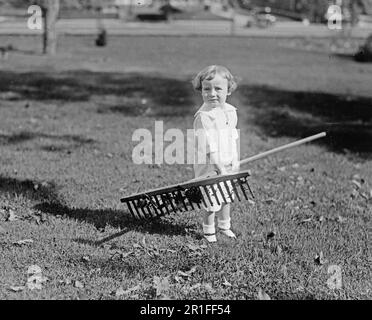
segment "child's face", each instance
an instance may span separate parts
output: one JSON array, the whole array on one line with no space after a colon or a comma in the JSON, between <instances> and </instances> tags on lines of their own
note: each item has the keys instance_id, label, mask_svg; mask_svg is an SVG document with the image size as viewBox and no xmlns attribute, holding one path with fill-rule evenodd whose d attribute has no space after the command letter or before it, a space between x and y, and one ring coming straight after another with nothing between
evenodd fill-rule
<instances>
[{"instance_id":1,"label":"child's face","mask_svg":"<svg viewBox=\"0 0 372 320\"><path fill-rule=\"evenodd\" d=\"M227 96L231 94L228 91L228 80L217 73L212 80L202 80L202 95L204 103L211 107L215 107L222 106L226 101Z\"/></svg>"}]
</instances>

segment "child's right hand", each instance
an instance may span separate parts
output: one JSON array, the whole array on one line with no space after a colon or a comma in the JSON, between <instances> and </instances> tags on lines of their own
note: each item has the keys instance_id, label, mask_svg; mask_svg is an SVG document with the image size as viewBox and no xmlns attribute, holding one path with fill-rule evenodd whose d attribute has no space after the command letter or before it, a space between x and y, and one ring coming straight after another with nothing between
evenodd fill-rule
<instances>
[{"instance_id":1,"label":"child's right hand","mask_svg":"<svg viewBox=\"0 0 372 320\"><path fill-rule=\"evenodd\" d=\"M228 172L224 166L217 166L218 174L219 175L224 175L228 173Z\"/></svg>"}]
</instances>

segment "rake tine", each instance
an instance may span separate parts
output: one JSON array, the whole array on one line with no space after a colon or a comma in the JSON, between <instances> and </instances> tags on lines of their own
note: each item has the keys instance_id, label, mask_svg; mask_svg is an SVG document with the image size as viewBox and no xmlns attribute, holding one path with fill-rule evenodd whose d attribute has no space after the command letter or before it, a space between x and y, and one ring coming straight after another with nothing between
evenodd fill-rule
<instances>
[{"instance_id":1,"label":"rake tine","mask_svg":"<svg viewBox=\"0 0 372 320\"><path fill-rule=\"evenodd\" d=\"M170 214L167 204L163 197L163 194L160 195L160 196L162 200L162 202L168 214Z\"/></svg>"},{"instance_id":2,"label":"rake tine","mask_svg":"<svg viewBox=\"0 0 372 320\"><path fill-rule=\"evenodd\" d=\"M145 206L146 208L147 210L147 203L144 207L142 204L140 207L140 208L143 213L145 218L148 218L149 216L147 212L145 210ZM151 217L151 212L150 215Z\"/></svg>"},{"instance_id":3,"label":"rake tine","mask_svg":"<svg viewBox=\"0 0 372 320\"><path fill-rule=\"evenodd\" d=\"M225 197L224 193L221 187L220 183L217 183L217 186L220 192L224 202L227 203L227 201Z\"/></svg>"},{"instance_id":4,"label":"rake tine","mask_svg":"<svg viewBox=\"0 0 372 320\"><path fill-rule=\"evenodd\" d=\"M151 201L150 197L146 194L144 195L147 202L145 206L143 207L145 212L148 212L147 216L151 218L152 217L153 217L150 206L151 205Z\"/></svg>"},{"instance_id":5,"label":"rake tine","mask_svg":"<svg viewBox=\"0 0 372 320\"><path fill-rule=\"evenodd\" d=\"M234 191L239 201L241 201L241 199L239 195L238 190L236 188L234 180L232 180L231 184Z\"/></svg>"},{"instance_id":6,"label":"rake tine","mask_svg":"<svg viewBox=\"0 0 372 320\"><path fill-rule=\"evenodd\" d=\"M154 215L152 211L153 204L152 204L151 200L148 201L150 201L146 207L147 211L148 211L151 218L155 217L154 216ZM155 215L156 217L156 213L155 211Z\"/></svg>"},{"instance_id":7,"label":"rake tine","mask_svg":"<svg viewBox=\"0 0 372 320\"><path fill-rule=\"evenodd\" d=\"M221 204L218 197L215 189L213 185L211 185L212 190L215 197L218 205L222 205Z\"/></svg>"},{"instance_id":8,"label":"rake tine","mask_svg":"<svg viewBox=\"0 0 372 320\"><path fill-rule=\"evenodd\" d=\"M225 188L229 196L231 201L234 202L233 196L231 192L230 188L227 183L226 181L223 181Z\"/></svg>"},{"instance_id":9,"label":"rake tine","mask_svg":"<svg viewBox=\"0 0 372 320\"><path fill-rule=\"evenodd\" d=\"M186 193L185 191L185 196L188 201L188 204L191 206L192 210L196 210L195 209L193 205L192 202L186 194Z\"/></svg>"},{"instance_id":10,"label":"rake tine","mask_svg":"<svg viewBox=\"0 0 372 320\"><path fill-rule=\"evenodd\" d=\"M179 190L178 192L180 197L179 197L182 201L183 204L185 208L185 211L189 211L188 210L187 206L184 200L184 196L183 196L181 191Z\"/></svg>"},{"instance_id":11,"label":"rake tine","mask_svg":"<svg viewBox=\"0 0 372 320\"><path fill-rule=\"evenodd\" d=\"M208 199L210 204L211 204L212 207L213 205L213 203L210 196L209 191L207 186L203 186Z\"/></svg>"},{"instance_id":12,"label":"rake tine","mask_svg":"<svg viewBox=\"0 0 372 320\"><path fill-rule=\"evenodd\" d=\"M200 208L201 210L201 207L199 203L200 202L196 202L196 204L199 210Z\"/></svg>"},{"instance_id":13,"label":"rake tine","mask_svg":"<svg viewBox=\"0 0 372 320\"><path fill-rule=\"evenodd\" d=\"M138 213L138 214L141 219L145 218L146 220L146 215L144 211L143 210L142 206L139 206L139 203L140 199L137 199L137 202L135 204L135 208ZM139 209L139 210L137 209L138 207ZM141 214L139 213L142 212Z\"/></svg>"},{"instance_id":14,"label":"rake tine","mask_svg":"<svg viewBox=\"0 0 372 320\"><path fill-rule=\"evenodd\" d=\"M161 215L165 214L163 213L161 205L157 196L158 195L155 195L153 196L157 205L157 209L160 213L160 215Z\"/></svg>"},{"instance_id":15,"label":"rake tine","mask_svg":"<svg viewBox=\"0 0 372 320\"><path fill-rule=\"evenodd\" d=\"M151 203L154 208L155 213L158 217L159 215L159 210L161 214L162 213L160 209L159 209L160 205L156 196L154 195L150 197Z\"/></svg>"},{"instance_id":16,"label":"rake tine","mask_svg":"<svg viewBox=\"0 0 372 320\"><path fill-rule=\"evenodd\" d=\"M205 207L207 207L207 206L206 202L202 193L202 188L203 187L199 186L199 189L202 195L202 201Z\"/></svg>"},{"instance_id":17,"label":"rake tine","mask_svg":"<svg viewBox=\"0 0 372 320\"><path fill-rule=\"evenodd\" d=\"M237 179L239 185L240 185L242 191L246 199L248 200L248 198L246 194L240 178Z\"/></svg>"},{"instance_id":18,"label":"rake tine","mask_svg":"<svg viewBox=\"0 0 372 320\"><path fill-rule=\"evenodd\" d=\"M128 208L131 214L134 218L136 218L135 213L134 215L133 208L132 209L131 204L129 200L128 202L126 202Z\"/></svg>"},{"instance_id":19,"label":"rake tine","mask_svg":"<svg viewBox=\"0 0 372 320\"><path fill-rule=\"evenodd\" d=\"M247 180L246 179L246 183L250 192L250 194L251 194L253 199L255 199L254 195Z\"/></svg>"},{"instance_id":20,"label":"rake tine","mask_svg":"<svg viewBox=\"0 0 372 320\"><path fill-rule=\"evenodd\" d=\"M141 219L143 218L140 213L136 204L134 200L133 202L133 206L136 213L136 217L137 219Z\"/></svg>"},{"instance_id":21,"label":"rake tine","mask_svg":"<svg viewBox=\"0 0 372 320\"><path fill-rule=\"evenodd\" d=\"M174 212L177 212L177 209L174 207L173 200L169 195L168 193L164 195L166 196L166 197L170 203L172 208Z\"/></svg>"}]
</instances>

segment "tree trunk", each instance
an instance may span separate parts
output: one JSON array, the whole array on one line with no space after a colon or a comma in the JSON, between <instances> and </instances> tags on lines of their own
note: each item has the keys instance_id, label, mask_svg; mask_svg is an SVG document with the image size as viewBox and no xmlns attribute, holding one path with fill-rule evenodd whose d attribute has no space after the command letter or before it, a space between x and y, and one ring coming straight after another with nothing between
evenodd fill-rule
<instances>
[{"instance_id":1,"label":"tree trunk","mask_svg":"<svg viewBox=\"0 0 372 320\"><path fill-rule=\"evenodd\" d=\"M46 0L45 3L46 4L43 10L44 23L43 42L43 50L44 54L52 55L56 54L57 45L57 41L56 24L58 17L60 4L60 0Z\"/></svg>"}]
</instances>

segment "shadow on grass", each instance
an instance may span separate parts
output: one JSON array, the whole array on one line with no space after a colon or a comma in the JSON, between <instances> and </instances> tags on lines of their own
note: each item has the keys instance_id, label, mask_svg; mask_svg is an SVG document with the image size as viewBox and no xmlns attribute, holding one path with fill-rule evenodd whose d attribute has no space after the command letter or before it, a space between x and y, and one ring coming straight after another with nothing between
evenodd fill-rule
<instances>
[{"instance_id":1,"label":"shadow on grass","mask_svg":"<svg viewBox=\"0 0 372 320\"><path fill-rule=\"evenodd\" d=\"M57 193L57 188L55 184L51 183L29 180L30 179L22 180L0 176L0 193L7 193L13 196L22 195L27 198L31 200L44 201L57 201L58 198Z\"/></svg>"},{"instance_id":2,"label":"shadow on grass","mask_svg":"<svg viewBox=\"0 0 372 320\"><path fill-rule=\"evenodd\" d=\"M185 235L186 233L185 229L188 225L184 224L173 224L160 218L152 220L138 220L133 218L128 212L124 211L105 209L73 208L71 208L57 201L52 202L46 202L35 205L34 209L53 215L58 215L90 223L100 230L104 229L107 225L117 228L123 229L121 231L98 240L76 239L77 242L92 245L100 245L113 239L121 236L130 231L135 230L143 232L160 234L175 235Z\"/></svg>"},{"instance_id":3,"label":"shadow on grass","mask_svg":"<svg viewBox=\"0 0 372 320\"><path fill-rule=\"evenodd\" d=\"M48 152L60 152L58 153L67 152L69 155L73 150L81 148L86 145L93 145L96 141L92 139L76 135L56 135L34 132L22 131L22 132L10 134L0 134L0 146L21 144L29 141L36 140L36 141L32 146L33 150L37 149Z\"/></svg>"},{"instance_id":4,"label":"shadow on grass","mask_svg":"<svg viewBox=\"0 0 372 320\"><path fill-rule=\"evenodd\" d=\"M185 228L188 227L187 223L173 223L163 218L158 218L150 221L138 220L133 218L128 212L124 211L105 209L75 208L71 208L63 203L58 194L58 189L55 184L47 182L42 182L30 180L22 180L0 176L0 192L14 196L21 195L28 199L41 202L32 208L47 214L57 215L82 221L92 224L98 229L104 229L107 225L117 228L124 229L119 232L96 241L78 239L77 241L93 245L99 245L111 240L124 234L129 231L134 230L151 233L174 235L183 235L186 233Z\"/></svg>"},{"instance_id":5,"label":"shadow on grass","mask_svg":"<svg viewBox=\"0 0 372 320\"><path fill-rule=\"evenodd\" d=\"M94 72L79 70L59 73L39 72L18 73L7 71L0 71L0 96L9 96L17 100L58 100L67 102L90 101L95 107L94 111L100 113L118 113L124 116L192 116L201 98L194 92L189 81L152 74ZM248 112L252 115L249 126L253 124L260 128L264 135L274 137L286 136L300 138L323 131L327 131L327 137L314 142L326 146L329 150L340 153L350 152L361 158L370 158L372 151L372 98L347 95L338 95L319 92L291 91L265 86L255 86L241 85L235 98L240 107L247 104L250 108ZM25 134L9 138L10 142L30 138ZM53 151L52 147L47 147L46 151Z\"/></svg>"},{"instance_id":6,"label":"shadow on grass","mask_svg":"<svg viewBox=\"0 0 372 320\"><path fill-rule=\"evenodd\" d=\"M289 91L263 86L242 86L239 90L239 96L242 102L249 106L253 122L266 136L277 137L285 136L297 138L301 138L321 132L326 131L328 136L315 142L325 146L332 151L340 153L351 152L362 158L370 158L372 154L372 98L358 97L347 95L337 95L317 92Z\"/></svg>"},{"instance_id":7,"label":"shadow on grass","mask_svg":"<svg viewBox=\"0 0 372 320\"><path fill-rule=\"evenodd\" d=\"M68 102L74 102L89 101L99 105L98 113L120 113L124 115L141 115L145 113L149 115L183 115L193 112L194 100L194 94L191 84L187 81L155 75L147 75L135 73L115 73L80 71L73 71L56 73L36 72L19 73L0 71L0 94L11 96L11 100L34 100L38 101L57 100Z\"/></svg>"},{"instance_id":8,"label":"shadow on grass","mask_svg":"<svg viewBox=\"0 0 372 320\"><path fill-rule=\"evenodd\" d=\"M76 147L81 146L85 144L91 144L95 142L95 140L89 138L85 138L77 135L59 135L47 134L38 132L34 132L22 131L23 132L16 133L9 135L4 134L0 134L0 145L17 144L25 142L31 140L43 138L58 141L63 141L68 143ZM58 147L55 148L58 149Z\"/></svg>"}]
</instances>

